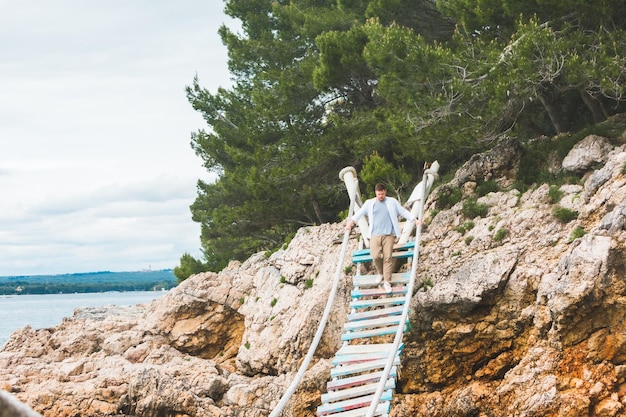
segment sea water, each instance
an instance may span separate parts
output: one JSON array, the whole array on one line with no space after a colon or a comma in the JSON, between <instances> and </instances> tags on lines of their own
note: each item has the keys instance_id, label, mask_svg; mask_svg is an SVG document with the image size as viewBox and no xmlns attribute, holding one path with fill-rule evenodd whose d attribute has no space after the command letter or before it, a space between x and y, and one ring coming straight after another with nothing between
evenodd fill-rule
<instances>
[{"instance_id":1,"label":"sea water","mask_svg":"<svg viewBox=\"0 0 626 417\"><path fill-rule=\"evenodd\" d=\"M0 350L4 345L12 333L29 325L34 329L39 329L57 326L61 323L64 317L72 317L75 308L109 306L107 305L130 306L149 302L165 295L165 291L132 291L126 292L79 293L63 294L21 295L0 295Z\"/></svg>"}]
</instances>

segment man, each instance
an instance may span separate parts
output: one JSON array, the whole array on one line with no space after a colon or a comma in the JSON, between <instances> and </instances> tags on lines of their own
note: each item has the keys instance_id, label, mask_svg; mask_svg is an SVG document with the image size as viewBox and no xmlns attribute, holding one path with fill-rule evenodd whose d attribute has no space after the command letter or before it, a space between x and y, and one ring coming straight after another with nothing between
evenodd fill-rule
<instances>
[{"instance_id":1,"label":"man","mask_svg":"<svg viewBox=\"0 0 626 417\"><path fill-rule=\"evenodd\" d=\"M380 279L382 275L384 289L388 293L392 292L391 282L391 278L393 270L393 247L397 240L401 235L401 231L398 219L399 215L409 221L415 221L418 225L420 220L416 218L395 199L391 197L386 196L386 186L380 183L375 186L376 197L368 200L362 206L348 221L346 226L346 230L350 230L354 225L363 215L367 215L369 222L370 250L373 262Z\"/></svg>"}]
</instances>

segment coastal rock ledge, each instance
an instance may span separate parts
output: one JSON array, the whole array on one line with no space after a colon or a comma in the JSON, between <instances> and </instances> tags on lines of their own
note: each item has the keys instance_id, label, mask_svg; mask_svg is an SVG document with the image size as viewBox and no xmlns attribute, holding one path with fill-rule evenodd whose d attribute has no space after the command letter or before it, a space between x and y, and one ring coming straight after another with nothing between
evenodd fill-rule
<instances>
[{"instance_id":1,"label":"coastal rock ledge","mask_svg":"<svg viewBox=\"0 0 626 417\"><path fill-rule=\"evenodd\" d=\"M427 202L418 276L419 289L414 295L411 308L411 331L406 334L399 383L390 416L469 417L506 416L604 417L626 415L626 154L624 134L615 141L601 140L597 136L580 142L557 169L567 169L581 181L560 186L557 192L545 183L520 192L511 185L521 157L516 149L473 157L450 184L439 184ZM258 253L242 263L233 262L221 272L194 275L156 301L130 308L113 307L77 310L56 327L37 330L27 327L13 334L0 353L0 401L14 397L45 417L112 416L167 417L205 417L268 416L292 379L313 338L336 270L343 228L340 223L301 228L288 246L270 254ZM283 415L290 417L314 416L330 372L330 359L339 346L352 282L344 272L331 319L311 366ZM500 190L479 197L476 203L488 206L487 216L466 219L462 201L444 210L434 210L441 191L454 186L469 197L486 178L500 184ZM574 213L573 219L557 219L556 208ZM356 249L357 239L351 239L349 251ZM593 145L593 159L584 147Z\"/></svg>"}]
</instances>

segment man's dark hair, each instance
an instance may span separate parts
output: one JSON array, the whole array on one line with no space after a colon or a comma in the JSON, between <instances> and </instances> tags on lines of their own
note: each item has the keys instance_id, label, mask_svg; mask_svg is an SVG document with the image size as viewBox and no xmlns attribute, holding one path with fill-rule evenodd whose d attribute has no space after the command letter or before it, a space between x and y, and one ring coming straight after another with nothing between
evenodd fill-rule
<instances>
[{"instance_id":1,"label":"man's dark hair","mask_svg":"<svg viewBox=\"0 0 626 417\"><path fill-rule=\"evenodd\" d=\"M382 191L386 190L386 186L382 183L377 183L375 186L375 191Z\"/></svg>"}]
</instances>

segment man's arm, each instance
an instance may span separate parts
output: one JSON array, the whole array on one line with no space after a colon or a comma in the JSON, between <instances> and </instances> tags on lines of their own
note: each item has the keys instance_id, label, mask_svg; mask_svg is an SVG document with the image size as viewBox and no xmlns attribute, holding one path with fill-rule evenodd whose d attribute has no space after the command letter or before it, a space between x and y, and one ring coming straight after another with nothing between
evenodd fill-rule
<instances>
[{"instance_id":1,"label":"man's arm","mask_svg":"<svg viewBox=\"0 0 626 417\"><path fill-rule=\"evenodd\" d=\"M409 221L413 221L417 224L419 224L421 220L416 217L396 200L396 208L399 214L404 218Z\"/></svg>"},{"instance_id":2,"label":"man's arm","mask_svg":"<svg viewBox=\"0 0 626 417\"><path fill-rule=\"evenodd\" d=\"M363 205L352 217L347 220L346 229L346 230L350 230L361 217L366 213L368 209L368 205L370 200L367 200Z\"/></svg>"}]
</instances>

